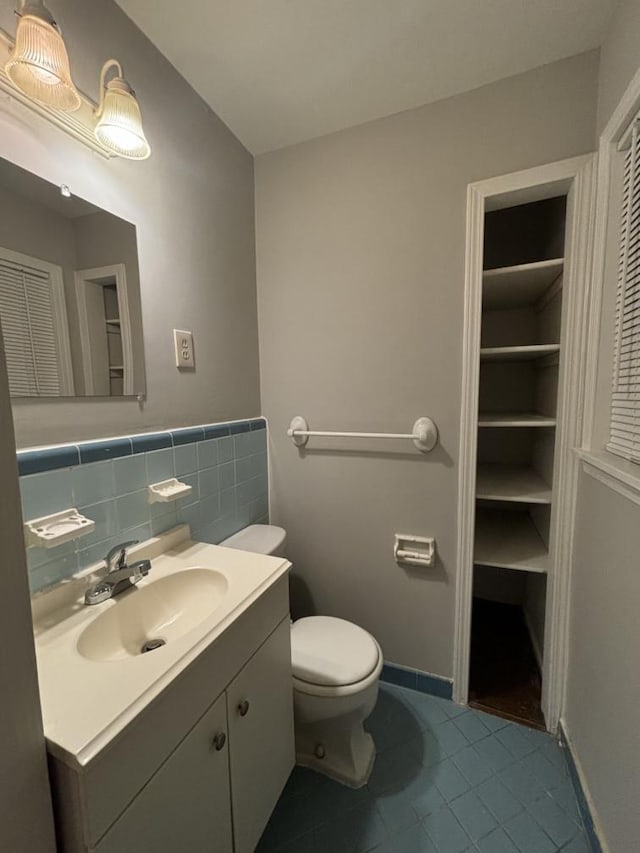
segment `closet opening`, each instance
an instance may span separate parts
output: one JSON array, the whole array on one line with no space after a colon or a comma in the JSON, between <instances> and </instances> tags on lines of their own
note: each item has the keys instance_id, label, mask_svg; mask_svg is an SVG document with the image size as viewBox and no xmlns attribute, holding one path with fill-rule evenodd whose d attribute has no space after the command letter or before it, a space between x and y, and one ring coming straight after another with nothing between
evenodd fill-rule
<instances>
[{"instance_id":1,"label":"closet opening","mask_svg":"<svg viewBox=\"0 0 640 853\"><path fill-rule=\"evenodd\" d=\"M596 164L594 155L585 155L471 183L468 188L462 391L459 455L458 532L453 696L456 702L482 704L483 710L556 732L562 715L568 663L568 607L573 525L580 461L574 449L582 445L585 370L584 343L589 334L588 298Z\"/></svg>"},{"instance_id":2,"label":"closet opening","mask_svg":"<svg viewBox=\"0 0 640 853\"><path fill-rule=\"evenodd\" d=\"M485 712L526 724L542 730L546 728L541 706L542 672L542 653L544 629L544 601L546 594L546 576L508 570L476 566L474 573L474 589L472 613L469 705Z\"/></svg>"},{"instance_id":3,"label":"closet opening","mask_svg":"<svg viewBox=\"0 0 640 853\"><path fill-rule=\"evenodd\" d=\"M551 568L550 548L554 500L554 471L562 331L566 196L559 196L490 211L485 214L478 390L478 420L473 592L468 702L477 708L539 728L546 728L542 707L547 576Z\"/></svg>"}]
</instances>

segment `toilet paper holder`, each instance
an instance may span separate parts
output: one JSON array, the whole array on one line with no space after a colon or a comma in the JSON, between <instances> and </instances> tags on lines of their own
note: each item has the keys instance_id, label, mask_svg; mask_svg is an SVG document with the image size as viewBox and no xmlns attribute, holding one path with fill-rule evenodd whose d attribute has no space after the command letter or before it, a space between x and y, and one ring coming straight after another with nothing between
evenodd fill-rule
<instances>
[{"instance_id":1,"label":"toilet paper holder","mask_svg":"<svg viewBox=\"0 0 640 853\"><path fill-rule=\"evenodd\" d=\"M396 533L393 551L395 561L399 565L430 568L434 566L436 547L434 537L427 537Z\"/></svg>"}]
</instances>

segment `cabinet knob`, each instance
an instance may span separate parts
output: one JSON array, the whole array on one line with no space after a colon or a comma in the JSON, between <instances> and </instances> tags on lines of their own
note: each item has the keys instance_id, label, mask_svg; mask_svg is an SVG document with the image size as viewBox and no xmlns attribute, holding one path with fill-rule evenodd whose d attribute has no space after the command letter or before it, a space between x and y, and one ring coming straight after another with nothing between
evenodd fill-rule
<instances>
[{"instance_id":1,"label":"cabinet knob","mask_svg":"<svg viewBox=\"0 0 640 853\"><path fill-rule=\"evenodd\" d=\"M237 709L239 713L242 717L246 716L249 710L250 704L249 706L249 701L245 699L238 704Z\"/></svg>"},{"instance_id":2,"label":"cabinet knob","mask_svg":"<svg viewBox=\"0 0 640 853\"><path fill-rule=\"evenodd\" d=\"M212 743L216 750L217 751L222 750L226 742L226 734L223 732L218 732L213 738Z\"/></svg>"}]
</instances>

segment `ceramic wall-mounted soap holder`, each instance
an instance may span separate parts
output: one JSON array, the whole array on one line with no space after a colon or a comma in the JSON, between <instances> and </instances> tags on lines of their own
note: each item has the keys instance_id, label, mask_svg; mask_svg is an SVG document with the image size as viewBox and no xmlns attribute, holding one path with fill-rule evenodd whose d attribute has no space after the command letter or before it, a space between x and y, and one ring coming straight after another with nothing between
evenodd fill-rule
<instances>
[{"instance_id":1,"label":"ceramic wall-mounted soap holder","mask_svg":"<svg viewBox=\"0 0 640 853\"><path fill-rule=\"evenodd\" d=\"M95 529L95 522L84 516L74 507L66 510L43 517L27 521L24 525L25 535L25 540L27 547L37 547L52 548L82 536Z\"/></svg>"},{"instance_id":2,"label":"ceramic wall-mounted soap holder","mask_svg":"<svg viewBox=\"0 0 640 853\"><path fill-rule=\"evenodd\" d=\"M182 482L175 478L171 478L148 486L148 502L150 503L174 501L188 495L192 492L192 486Z\"/></svg>"}]
</instances>

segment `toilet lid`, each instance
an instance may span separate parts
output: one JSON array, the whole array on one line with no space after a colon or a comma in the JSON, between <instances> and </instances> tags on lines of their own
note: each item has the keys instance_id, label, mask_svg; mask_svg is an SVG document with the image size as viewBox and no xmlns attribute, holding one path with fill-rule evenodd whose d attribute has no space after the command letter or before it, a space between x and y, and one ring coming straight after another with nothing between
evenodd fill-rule
<instances>
[{"instance_id":1,"label":"toilet lid","mask_svg":"<svg viewBox=\"0 0 640 853\"><path fill-rule=\"evenodd\" d=\"M323 616L315 616L300 619L293 623L291 630L292 664L294 678L311 684L333 686L343 686L353 684L363 680L370 675L378 664L379 656L378 646L372 636L363 629L347 621L338 618Z\"/></svg>"}]
</instances>

